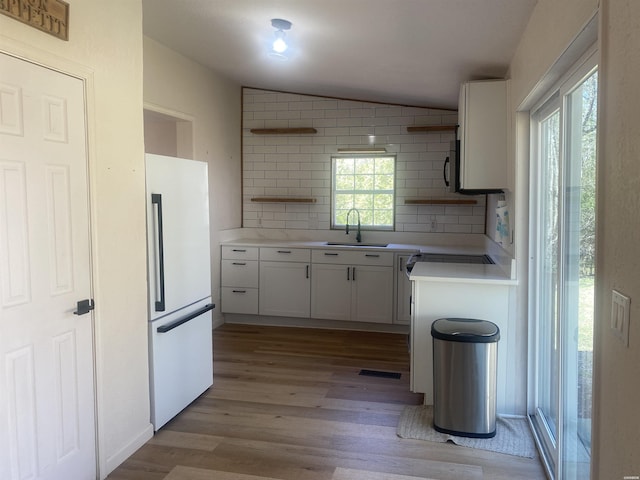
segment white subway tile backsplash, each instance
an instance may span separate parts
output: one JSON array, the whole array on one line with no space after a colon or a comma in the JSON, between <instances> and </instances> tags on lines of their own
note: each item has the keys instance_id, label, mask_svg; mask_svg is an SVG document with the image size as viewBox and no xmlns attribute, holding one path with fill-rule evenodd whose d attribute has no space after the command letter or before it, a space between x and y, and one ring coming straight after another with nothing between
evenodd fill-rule
<instances>
[{"instance_id":1,"label":"white subway tile backsplash","mask_svg":"<svg viewBox=\"0 0 640 480\"><path fill-rule=\"evenodd\" d=\"M325 110L303 110L305 111L301 111L301 118L304 119L317 119L324 118L325 114Z\"/></svg>"},{"instance_id":2,"label":"white subway tile backsplash","mask_svg":"<svg viewBox=\"0 0 640 480\"><path fill-rule=\"evenodd\" d=\"M444 227L444 232L447 233L472 233L472 230L471 225L457 224L445 224Z\"/></svg>"},{"instance_id":3,"label":"white subway tile backsplash","mask_svg":"<svg viewBox=\"0 0 640 480\"><path fill-rule=\"evenodd\" d=\"M375 129L374 127L367 126L364 126L360 127L350 127L349 131L349 135L352 136L365 136L374 135Z\"/></svg>"},{"instance_id":4,"label":"white subway tile backsplash","mask_svg":"<svg viewBox=\"0 0 640 480\"><path fill-rule=\"evenodd\" d=\"M333 127L329 128L325 128L323 133L327 136L345 136L349 135L350 131L351 130L347 127Z\"/></svg>"},{"instance_id":5,"label":"white subway tile backsplash","mask_svg":"<svg viewBox=\"0 0 640 480\"><path fill-rule=\"evenodd\" d=\"M253 122L258 122L256 121L262 120L263 122L263 127L264 125L264 121L270 121L269 126L273 127L272 123L271 122L277 119L277 112L275 111L261 111L259 112L255 112L254 114L254 118ZM252 128L263 128L261 127L249 127Z\"/></svg>"},{"instance_id":6,"label":"white subway tile backsplash","mask_svg":"<svg viewBox=\"0 0 640 480\"><path fill-rule=\"evenodd\" d=\"M451 142L456 137L453 132L408 133L405 127L413 125L457 124L457 113L452 111L387 105L244 88L243 93L243 137L244 225L248 227L286 229L314 229L325 230L330 228L331 176L331 158L341 147L384 146L389 154L396 154L396 206L395 227L397 231L415 232L484 233L485 215L485 196L474 196L477 206L405 205L403 200L422 197L445 198L450 196L442 178L442 167ZM310 127L317 128L317 135L284 135L264 136L250 134L250 128ZM317 199L315 204L260 204L249 202L252 196L274 196L311 197Z\"/></svg>"},{"instance_id":7,"label":"white subway tile backsplash","mask_svg":"<svg viewBox=\"0 0 640 480\"><path fill-rule=\"evenodd\" d=\"M357 117L351 118L353 117L349 117L345 118L339 118L336 122L337 126L352 127L358 127L362 126L363 122L362 118Z\"/></svg>"},{"instance_id":8,"label":"white subway tile backsplash","mask_svg":"<svg viewBox=\"0 0 640 480\"><path fill-rule=\"evenodd\" d=\"M264 104L265 108L265 111L277 111L288 110L289 106L288 107L288 102L283 102L271 101L273 102L266 103ZM277 99L273 99L271 100L275 100Z\"/></svg>"},{"instance_id":9,"label":"white subway tile backsplash","mask_svg":"<svg viewBox=\"0 0 640 480\"><path fill-rule=\"evenodd\" d=\"M275 117L279 120L293 120L300 119L301 115L301 112L296 110L287 110L285 111L278 111L277 113L277 117Z\"/></svg>"},{"instance_id":10,"label":"white subway tile backsplash","mask_svg":"<svg viewBox=\"0 0 640 480\"><path fill-rule=\"evenodd\" d=\"M292 101L294 102L289 102L288 106L289 110L296 110L300 111L311 110L313 109L313 102L309 101Z\"/></svg>"}]
</instances>

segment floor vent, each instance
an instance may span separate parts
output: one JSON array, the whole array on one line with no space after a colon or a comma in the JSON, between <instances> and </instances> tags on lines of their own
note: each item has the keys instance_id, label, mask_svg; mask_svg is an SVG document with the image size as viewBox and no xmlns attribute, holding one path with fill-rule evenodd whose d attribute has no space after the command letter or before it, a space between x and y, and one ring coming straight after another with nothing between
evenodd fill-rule
<instances>
[{"instance_id":1,"label":"floor vent","mask_svg":"<svg viewBox=\"0 0 640 480\"><path fill-rule=\"evenodd\" d=\"M401 379L401 373L393 372L389 372L376 370L372 370L362 369L359 373L359 375L377 377L386 378Z\"/></svg>"}]
</instances>

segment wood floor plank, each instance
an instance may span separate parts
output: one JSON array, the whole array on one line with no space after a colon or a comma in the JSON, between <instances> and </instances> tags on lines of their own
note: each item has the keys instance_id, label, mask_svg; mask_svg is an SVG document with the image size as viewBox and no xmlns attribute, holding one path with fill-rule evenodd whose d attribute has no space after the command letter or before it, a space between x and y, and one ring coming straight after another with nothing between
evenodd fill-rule
<instances>
[{"instance_id":1,"label":"wood floor plank","mask_svg":"<svg viewBox=\"0 0 640 480\"><path fill-rule=\"evenodd\" d=\"M238 480L279 480L272 477L257 476L241 474L230 472L216 471L180 466L176 466L165 478L165 480Z\"/></svg>"},{"instance_id":2,"label":"wood floor plank","mask_svg":"<svg viewBox=\"0 0 640 480\"><path fill-rule=\"evenodd\" d=\"M179 448L184 448L207 451L211 452L217 447L223 438L214 436L182 432L165 429L158 432L149 442L148 444Z\"/></svg>"},{"instance_id":3,"label":"wood floor plank","mask_svg":"<svg viewBox=\"0 0 640 480\"><path fill-rule=\"evenodd\" d=\"M242 325L224 325L214 331L214 385L158 432L152 439L106 478L110 480L350 480L506 479L519 478L534 480L546 478L538 459L514 457L454 445L399 438L394 431L404 406L422 403L422 396L409 392L409 358L406 335L382 333ZM401 373L400 379L359 375L361 368Z\"/></svg>"},{"instance_id":4,"label":"wood floor plank","mask_svg":"<svg viewBox=\"0 0 640 480\"><path fill-rule=\"evenodd\" d=\"M331 480L435 480L424 477L417 477L413 476L399 475L361 470L337 468Z\"/></svg>"}]
</instances>

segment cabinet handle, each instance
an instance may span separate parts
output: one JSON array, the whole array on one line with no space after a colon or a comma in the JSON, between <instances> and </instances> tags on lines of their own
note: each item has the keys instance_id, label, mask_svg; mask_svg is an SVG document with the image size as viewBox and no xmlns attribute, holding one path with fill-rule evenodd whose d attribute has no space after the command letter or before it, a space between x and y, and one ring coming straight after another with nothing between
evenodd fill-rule
<instances>
[{"instance_id":1,"label":"cabinet handle","mask_svg":"<svg viewBox=\"0 0 640 480\"><path fill-rule=\"evenodd\" d=\"M151 194L152 204L157 205L157 228L158 242L157 246L158 282L156 286L157 292L155 293L159 294L160 299L155 301L155 312L165 311L165 283L164 260L163 216L162 205L162 194Z\"/></svg>"},{"instance_id":2,"label":"cabinet handle","mask_svg":"<svg viewBox=\"0 0 640 480\"><path fill-rule=\"evenodd\" d=\"M246 253L246 249L232 249L233 252Z\"/></svg>"},{"instance_id":3,"label":"cabinet handle","mask_svg":"<svg viewBox=\"0 0 640 480\"><path fill-rule=\"evenodd\" d=\"M351 268L353 269L352 273L352 280L355 281L356 281L356 276L355 271L356 273L356 268L355 266Z\"/></svg>"},{"instance_id":4,"label":"cabinet handle","mask_svg":"<svg viewBox=\"0 0 640 480\"><path fill-rule=\"evenodd\" d=\"M246 290L232 290L233 293L244 293L242 294L246 293Z\"/></svg>"},{"instance_id":5,"label":"cabinet handle","mask_svg":"<svg viewBox=\"0 0 640 480\"><path fill-rule=\"evenodd\" d=\"M309 265L306 265L306 278L309 279Z\"/></svg>"},{"instance_id":6,"label":"cabinet handle","mask_svg":"<svg viewBox=\"0 0 640 480\"><path fill-rule=\"evenodd\" d=\"M246 263L242 262L233 262L232 265L242 266L246 266Z\"/></svg>"},{"instance_id":7,"label":"cabinet handle","mask_svg":"<svg viewBox=\"0 0 640 480\"><path fill-rule=\"evenodd\" d=\"M278 250L277 253L284 254L290 254L291 252L292 251L282 250Z\"/></svg>"},{"instance_id":8,"label":"cabinet handle","mask_svg":"<svg viewBox=\"0 0 640 480\"><path fill-rule=\"evenodd\" d=\"M447 188L450 184L447 174L448 172L447 167L449 163L450 165L450 160L449 156L447 156L444 163L443 170L443 174L445 186L447 186Z\"/></svg>"},{"instance_id":9,"label":"cabinet handle","mask_svg":"<svg viewBox=\"0 0 640 480\"><path fill-rule=\"evenodd\" d=\"M403 259L401 256L399 259L399 272L403 272Z\"/></svg>"},{"instance_id":10,"label":"cabinet handle","mask_svg":"<svg viewBox=\"0 0 640 480\"><path fill-rule=\"evenodd\" d=\"M381 256L378 254L365 254L365 257L369 257L378 258Z\"/></svg>"},{"instance_id":11,"label":"cabinet handle","mask_svg":"<svg viewBox=\"0 0 640 480\"><path fill-rule=\"evenodd\" d=\"M157 328L157 333L166 333L194 319L216 307L212 304L209 304L204 307L188 315L168 324L163 325Z\"/></svg>"},{"instance_id":12,"label":"cabinet handle","mask_svg":"<svg viewBox=\"0 0 640 480\"><path fill-rule=\"evenodd\" d=\"M347 281L350 281L350 267L347 267Z\"/></svg>"},{"instance_id":13,"label":"cabinet handle","mask_svg":"<svg viewBox=\"0 0 640 480\"><path fill-rule=\"evenodd\" d=\"M338 253L330 253L324 252L324 255L327 256L338 256Z\"/></svg>"}]
</instances>

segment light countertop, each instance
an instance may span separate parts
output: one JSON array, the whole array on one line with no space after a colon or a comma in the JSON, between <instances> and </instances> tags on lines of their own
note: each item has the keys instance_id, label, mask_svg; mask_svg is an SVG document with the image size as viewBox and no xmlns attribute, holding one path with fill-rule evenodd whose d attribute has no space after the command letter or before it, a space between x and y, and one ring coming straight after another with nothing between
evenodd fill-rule
<instances>
[{"instance_id":1,"label":"light countertop","mask_svg":"<svg viewBox=\"0 0 640 480\"><path fill-rule=\"evenodd\" d=\"M367 241L355 246L337 245L328 245L326 241L300 240L264 238L238 238L233 240L221 242L223 246L272 247L324 249L337 249L348 250L364 248L368 250L410 254L419 252L426 253L461 254L483 255L490 252L478 245L426 245L395 243L389 243L386 247L372 246L367 246ZM459 264L428 262L420 262L416 263L410 276L410 280L432 282L436 281L456 283L475 283L516 285L518 281L508 273L510 269L510 258L500 266L499 259L491 255L496 264L487 265L479 264Z\"/></svg>"},{"instance_id":2,"label":"light countertop","mask_svg":"<svg viewBox=\"0 0 640 480\"><path fill-rule=\"evenodd\" d=\"M413 281L438 282L459 283L477 283L501 285L516 285L517 281L510 278L500 266L495 264L464 264L442 263L418 262L414 266L409 278Z\"/></svg>"}]
</instances>

